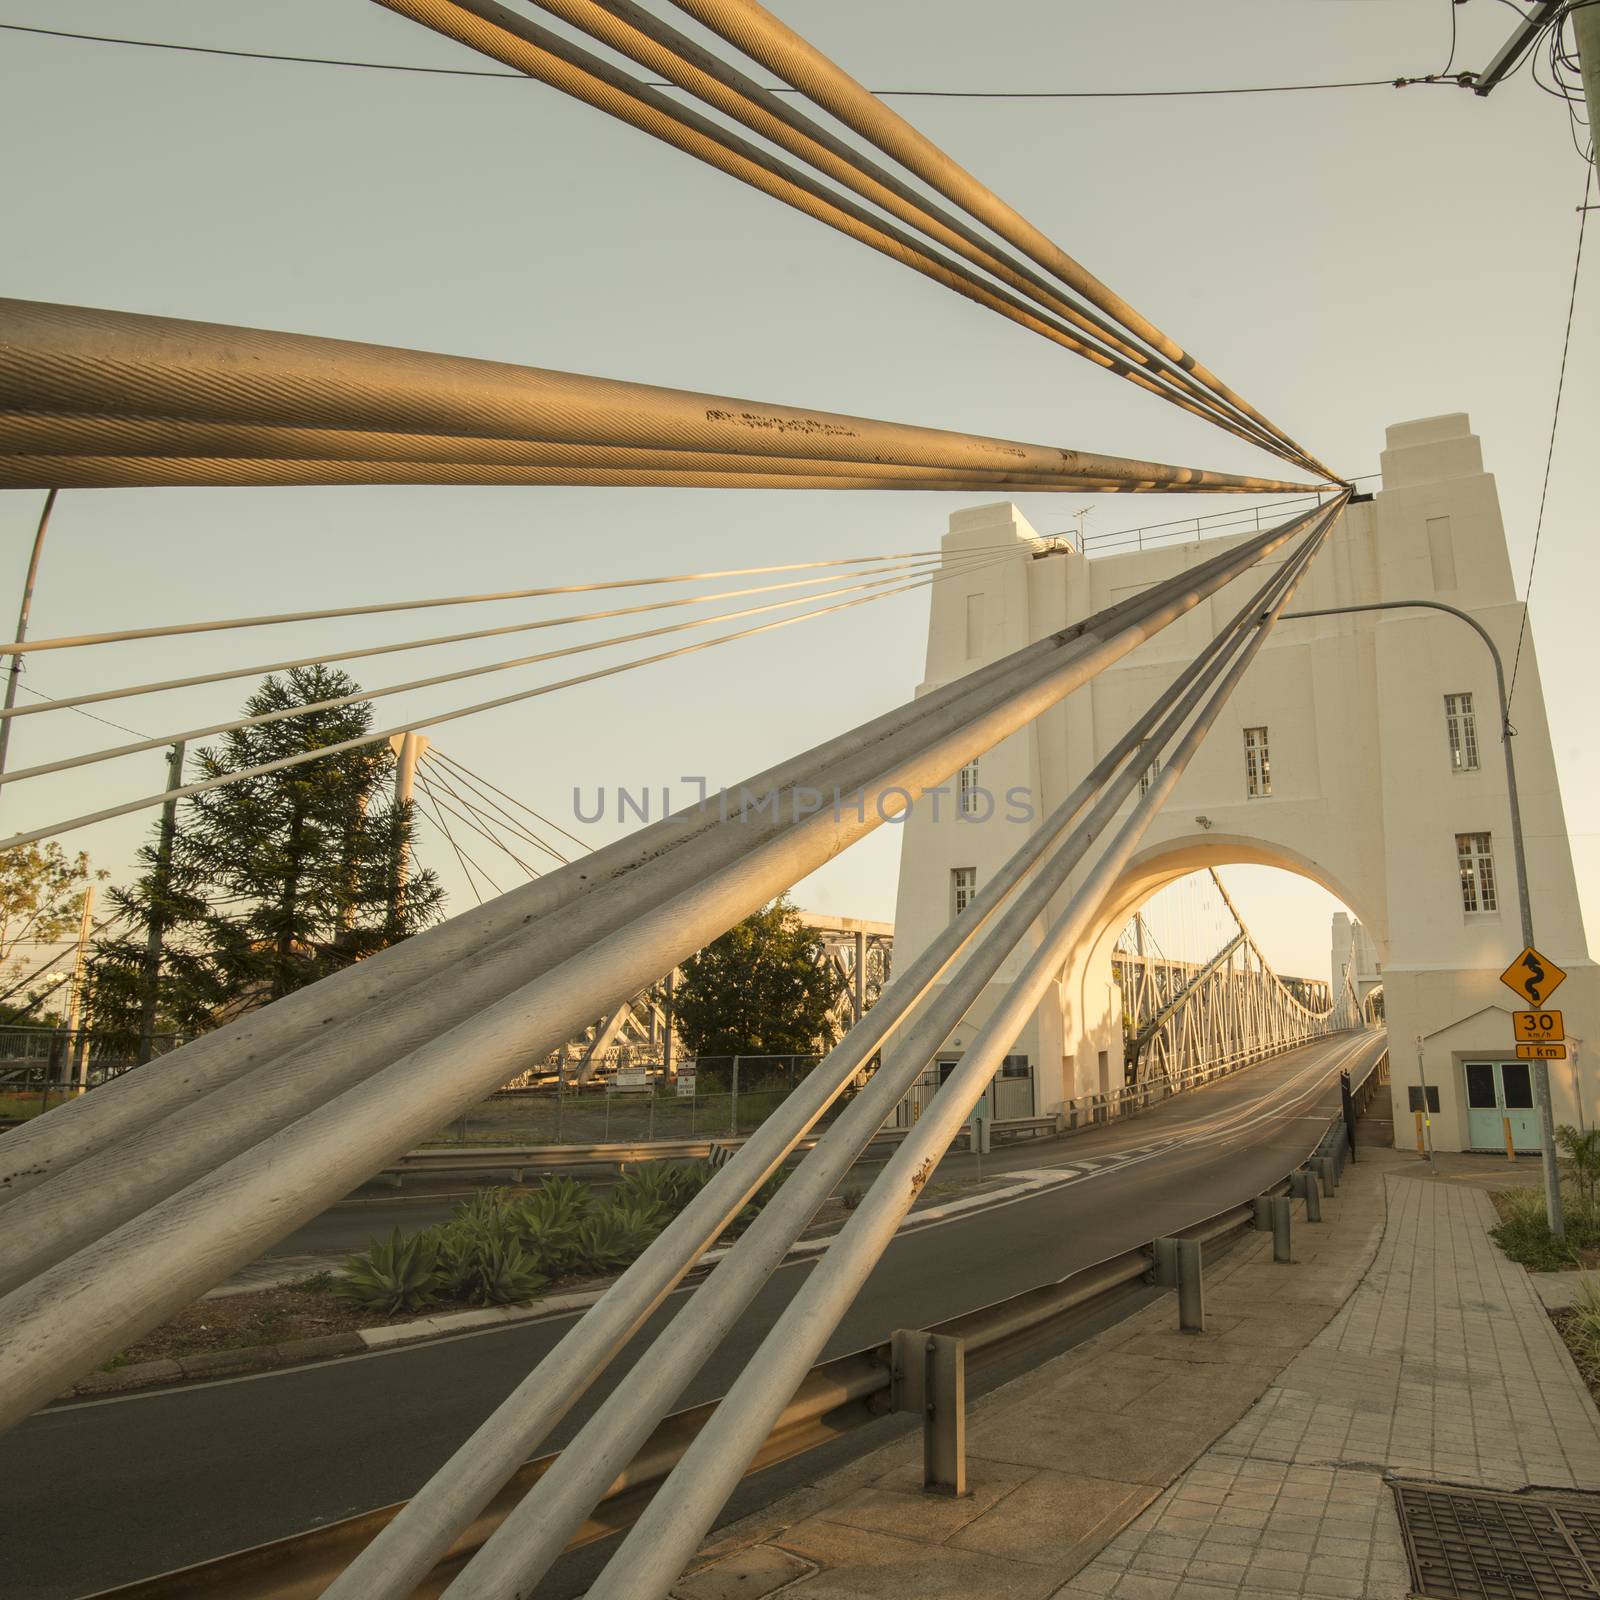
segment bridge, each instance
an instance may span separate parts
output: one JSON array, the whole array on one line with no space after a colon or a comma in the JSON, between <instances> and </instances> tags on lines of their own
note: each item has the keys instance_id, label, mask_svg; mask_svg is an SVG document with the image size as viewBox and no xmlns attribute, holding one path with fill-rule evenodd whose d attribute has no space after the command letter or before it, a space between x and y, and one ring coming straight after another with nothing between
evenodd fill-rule
<instances>
[{"instance_id":1,"label":"bridge","mask_svg":"<svg viewBox=\"0 0 1600 1600\"><path fill-rule=\"evenodd\" d=\"M785 1429L884 1394L903 1337L974 1312L949 1303L951 1264L1034 1328L1063 1278L1118 1262L1124 1283L1239 1222L1239 1207L1337 1170L1351 1085L1390 1083L1399 1138L1415 1093L1443 1149L1480 1143L1476 1118L1528 1091L1525 1138L1543 1157L1551 1227L1561 1227L1552 1122L1596 1113L1594 1073L1517 1066L1498 971L1534 934L1568 967L1574 1031L1600 1024L1600 978L1586 951L1531 637L1514 593L1493 483L1464 414L1390 426L1376 490L1331 467L756 0L677 0L678 8L794 98L634 5L543 0L540 7L650 74L648 80L489 0L381 0L388 9L699 160L1268 458L1259 473L1236 472L418 350L44 301L0 300L0 488L55 495L102 489L367 485L958 492L972 497L934 549L744 568L737 577L831 569L719 594L728 573L670 573L514 592L517 598L695 582L694 594L624 608L641 612L820 584L835 587L607 638L652 644L627 662L473 699L236 771L184 775L183 745L354 701L381 702L599 648L592 642L404 679L337 700L180 728L5 770L6 797L50 793L0 846L15 849L357 749L785 625L925 588L931 609L925 679L911 698L448 920L219 1027L0 1137L0 1448L37 1451L65 1481L91 1433L97 1460L148 1470L124 1430L160 1417L188 1505L214 1505L244 1553L197 1549L139 1499L105 1583L135 1582L163 1564L209 1563L142 1588L394 1600L447 1583L457 1600L528 1595L598 1532L627 1531L581 1579L591 1600L661 1600L754 1466L786 1455ZM884 825L904 827L892 973L881 928L830 929L849 979L849 1029L635 1259L580 1310L484 1346L486 1377L444 1347L293 1373L63 1428L49 1402L498 1089L585 1039L587 1072L621 1039L671 1040L652 991L715 937ZM1324 982L1273 974L1214 871L1239 862L1285 867L1337 893L1372 938ZM507 600L503 592L187 621L109 633L16 639L4 722L139 694L155 698L261 668L105 685L43 706L15 704L17 664L35 653ZM985 1113L1023 1109L1063 1143L1003 1159L1027 1181L1028 1230L969 1215L901 1231L960 1140L983 1160ZM1236 521L1138 533L1133 550L1039 536L1008 497L1039 492L1251 496ZM1199 871L1233 919L1210 949L1164 958L1145 947L1151 898ZM803 1273L790 1268L806 1227L892 1122L898 1142ZM331 651L277 669L621 615L621 609ZM136 796L100 782L103 763L179 746L165 786ZM658 635L816 602L817 607L657 650ZM1493 661L1522 647L1515 756ZM214 1445L247 1435L258 1448L242 1490ZM734 1242L719 1243L781 1170L788 1179ZM252 1505L269 1457L277 1526ZM419 1442L396 1390L435 1424ZM1061 1236L1067 1258L1041 1264L1038 1239ZM1182 1240L1142 1220L1178 1209Z\"/></svg>"}]
</instances>

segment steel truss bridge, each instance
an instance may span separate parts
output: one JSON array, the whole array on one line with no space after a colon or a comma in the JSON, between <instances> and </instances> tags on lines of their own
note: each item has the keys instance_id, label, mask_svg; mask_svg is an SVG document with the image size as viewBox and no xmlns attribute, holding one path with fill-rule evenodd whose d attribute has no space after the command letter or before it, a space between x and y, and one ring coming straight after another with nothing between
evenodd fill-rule
<instances>
[{"instance_id":1,"label":"steel truss bridge","mask_svg":"<svg viewBox=\"0 0 1600 1600\"><path fill-rule=\"evenodd\" d=\"M1326 980L1279 977L1267 960L1214 869L1175 886L1180 891L1209 892L1227 925L1213 954L1202 960L1183 960L1162 954L1144 913L1138 912L1118 940L1112 965L1123 997L1126 1089L1142 1104L1155 1087L1169 1091L1245 1066L1330 1033L1362 1026L1361 1009L1348 972L1337 998Z\"/></svg>"},{"instance_id":2,"label":"steel truss bridge","mask_svg":"<svg viewBox=\"0 0 1600 1600\"><path fill-rule=\"evenodd\" d=\"M650 82L490 0L381 0L391 9L661 140L1275 459L1291 479L1223 472L744 399L285 333L14 300L0 302L0 487L60 490L151 485L470 484L888 490L1315 494L1311 507L1069 627L749 777L756 809L690 806L159 1058L0 1138L0 1427L12 1425L533 1063L628 1003L684 959L1206 601L1228 590L1232 615L914 961L904 961L845 1038L324 1592L335 1600L401 1600L453 1549L471 1554L449 1588L453 1600L528 1596L1003 965L1009 982L943 1084L590 1589L591 1600L659 1600L675 1582L1076 945L1100 926L1121 875L1340 518L1352 486L843 70L751 0L673 0L747 65L738 65L628 0L537 0L541 8L646 70ZM502 1493L566 1414L892 1037L895 1046L726 1256L521 1499ZM336 744L126 800L91 784L87 811L24 826L0 847L16 846L338 752ZM9 643L9 654L507 598L480 594ZM1238 946L1191 992L1158 1000L1141 1054L1148 1071L1244 970ZM34 779L272 719L270 712L7 771L8 800ZM428 714L428 727L781 625L769 620L678 649ZM924 550L869 576L818 615L951 576ZM260 673L253 667L5 708L5 718ZM368 702L597 647L583 645L363 690ZM1303 1025L1287 998L1240 1009L1238 1040ZM399 711L352 745L408 734L418 719ZM454 641L457 635L313 657L327 661ZM749 73L772 74L796 93L775 96ZM593 588L685 581L682 573Z\"/></svg>"}]
</instances>

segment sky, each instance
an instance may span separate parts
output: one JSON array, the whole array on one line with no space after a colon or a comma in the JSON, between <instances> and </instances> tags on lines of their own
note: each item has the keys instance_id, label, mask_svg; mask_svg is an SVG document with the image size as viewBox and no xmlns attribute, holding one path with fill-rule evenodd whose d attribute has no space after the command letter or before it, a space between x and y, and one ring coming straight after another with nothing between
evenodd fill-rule
<instances>
[{"instance_id":1,"label":"sky","mask_svg":"<svg viewBox=\"0 0 1600 1600\"><path fill-rule=\"evenodd\" d=\"M417 347L1228 470L1273 473L1270 459L728 178L540 85L224 59L0 33L0 199L8 224L0 293ZM1436 86L1181 99L898 100L897 108L1043 230L1341 472L1374 473L1387 423L1466 410L1499 484L1519 593L1533 546L1586 172L1562 108L1523 77L1487 98ZM460 488L70 491L57 503L34 604L33 637L318 606L926 549L972 495ZM779 15L871 87L1032 90L1188 88L1392 78L1442 69L1451 39L1449 0L1013 0L787 1ZM906 699L922 674L928 596L917 592L439 728L440 749L596 844L624 828L573 822L573 789L737 780ZM1596 516L1581 471L1600 429L1596 247L1583 270L1531 604L1575 859L1592 927L1600 904L1600 755L1590 738ZM372 3L283 0L270 8L160 0L0 0L0 22L253 50L444 66L492 65ZM39 655L23 682L54 696L438 631L370 619ZM1240 867L1226 873L1270 959L1288 972L1325 972L1331 899L1298 879ZM157 751L5 790L6 832L159 789L165 761ZM887 828L800 886L795 898L819 912L892 919L898 836ZM1100 534L1186 514L1192 500L1036 494L1016 498L1036 528L1061 531L1087 503ZM243 683L98 707L117 723L154 737L234 713ZM123 732L63 711L17 723L11 768L125 741ZM42 496L0 492L0 607L14 603ZM1514 21L1497 0L1470 0L1455 9L1458 66L1483 66ZM82 829L65 840L120 878L150 823L137 816ZM464 908L472 894L444 839L425 832L419 850ZM460 686L392 701L417 723L464 698ZM368 686L423 670L404 656L357 666ZM429 653L428 669L491 660L504 644ZM536 666L492 679L484 697L554 674Z\"/></svg>"}]
</instances>

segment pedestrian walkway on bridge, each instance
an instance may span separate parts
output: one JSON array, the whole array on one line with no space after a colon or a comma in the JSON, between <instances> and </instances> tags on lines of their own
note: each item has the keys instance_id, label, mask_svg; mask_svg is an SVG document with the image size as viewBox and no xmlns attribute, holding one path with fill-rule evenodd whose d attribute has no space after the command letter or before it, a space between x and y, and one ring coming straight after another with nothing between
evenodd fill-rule
<instances>
[{"instance_id":1,"label":"pedestrian walkway on bridge","mask_svg":"<svg viewBox=\"0 0 1600 1600\"><path fill-rule=\"evenodd\" d=\"M1294 1264L1275 1266L1265 1239L1208 1269L1206 1333L1178 1334L1169 1298L972 1407L968 1433L970 1499L941 1501L920 1494L920 1437L908 1437L729 1529L702 1554L709 1560L673 1592L683 1600L793 1593L795 1600L958 1595L967 1600L1109 1595L1117 1600L1222 1600L1226 1597L1403 1597L1412 1591L1391 1481L1422 1478L1482 1489L1600 1489L1600 1418L1526 1275L1488 1239L1494 1208L1461 1157L1464 1182L1428 1180L1426 1167L1392 1150L1364 1150L1317 1226L1296 1225Z\"/></svg>"}]
</instances>

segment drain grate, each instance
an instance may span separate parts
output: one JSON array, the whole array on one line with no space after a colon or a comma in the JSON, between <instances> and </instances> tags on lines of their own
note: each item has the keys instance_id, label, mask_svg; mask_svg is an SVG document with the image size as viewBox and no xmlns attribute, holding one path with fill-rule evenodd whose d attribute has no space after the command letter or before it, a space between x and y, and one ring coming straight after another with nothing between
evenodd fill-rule
<instances>
[{"instance_id":1,"label":"drain grate","mask_svg":"<svg viewBox=\"0 0 1600 1600\"><path fill-rule=\"evenodd\" d=\"M1553 1498L1498 1494L1399 1481L1394 1488L1416 1594L1435 1600L1600 1600L1600 1509L1569 1497Z\"/></svg>"}]
</instances>

